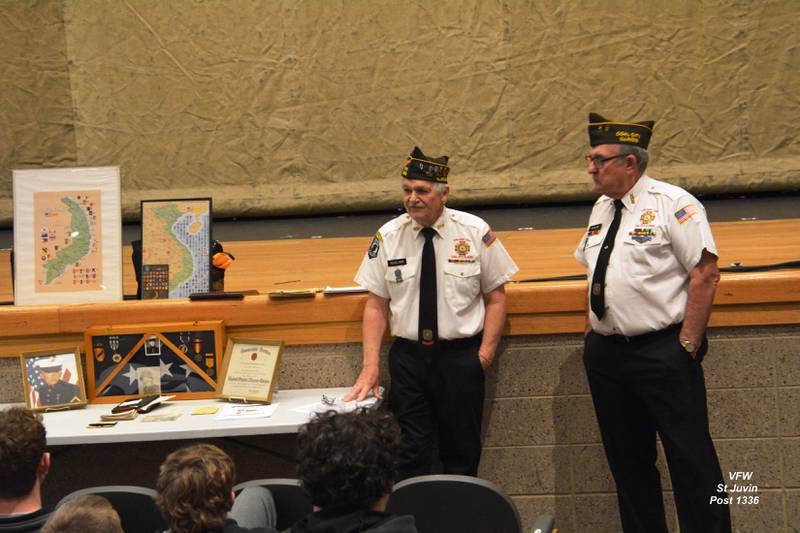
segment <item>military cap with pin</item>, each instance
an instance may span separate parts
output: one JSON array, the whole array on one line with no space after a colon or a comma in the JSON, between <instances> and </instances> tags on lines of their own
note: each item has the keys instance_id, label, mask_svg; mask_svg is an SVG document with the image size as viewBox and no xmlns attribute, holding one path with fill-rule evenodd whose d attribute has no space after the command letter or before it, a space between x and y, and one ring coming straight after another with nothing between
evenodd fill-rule
<instances>
[{"instance_id":1,"label":"military cap with pin","mask_svg":"<svg viewBox=\"0 0 800 533\"><path fill-rule=\"evenodd\" d=\"M618 122L609 120L596 113L590 113L588 129L590 141L592 147L604 144L621 144L634 145L643 149L647 149L653 130L654 124L653 120L638 122Z\"/></svg>"},{"instance_id":2,"label":"military cap with pin","mask_svg":"<svg viewBox=\"0 0 800 533\"><path fill-rule=\"evenodd\" d=\"M406 160L401 173L404 178L410 179L431 181L439 183L447 183L447 178L449 173L448 156L432 157L425 155L416 145L413 150Z\"/></svg>"},{"instance_id":3,"label":"military cap with pin","mask_svg":"<svg viewBox=\"0 0 800 533\"><path fill-rule=\"evenodd\" d=\"M61 361L54 356L51 356L45 359L40 359L33 364L39 370L43 372L57 372L61 371L62 367Z\"/></svg>"}]
</instances>

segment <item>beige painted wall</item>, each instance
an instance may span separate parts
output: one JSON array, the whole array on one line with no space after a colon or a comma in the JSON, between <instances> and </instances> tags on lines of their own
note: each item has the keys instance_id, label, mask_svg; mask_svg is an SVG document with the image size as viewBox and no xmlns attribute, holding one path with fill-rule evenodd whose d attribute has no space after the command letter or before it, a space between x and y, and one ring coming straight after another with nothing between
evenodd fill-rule
<instances>
[{"instance_id":1,"label":"beige painted wall","mask_svg":"<svg viewBox=\"0 0 800 533\"><path fill-rule=\"evenodd\" d=\"M700 192L780 190L800 187L800 108L799 1L622 2L442 0L438 2L250 0L207 1L105 0L58 0L35 2L0 1L0 125L0 225L11 223L11 168L116 164L122 168L124 212L135 218L141 198L213 195L217 215L239 216L384 208L397 205L397 176L401 161L415 143L434 155L450 154L456 203L505 203L590 198L589 188L580 158L586 146L585 121L590 109L618 119L656 119L651 173Z\"/></svg>"}]
</instances>

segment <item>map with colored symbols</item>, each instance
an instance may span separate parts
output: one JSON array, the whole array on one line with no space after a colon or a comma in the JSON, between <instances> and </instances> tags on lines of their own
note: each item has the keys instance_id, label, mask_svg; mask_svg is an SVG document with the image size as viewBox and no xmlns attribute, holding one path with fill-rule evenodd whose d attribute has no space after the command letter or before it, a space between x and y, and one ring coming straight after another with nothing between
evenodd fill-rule
<instances>
[{"instance_id":1,"label":"map with colored symbols","mask_svg":"<svg viewBox=\"0 0 800 533\"><path fill-rule=\"evenodd\" d=\"M143 271L148 273L143 282L143 298L163 297L163 277L167 279L168 298L185 298L193 293L208 291L210 270L209 264L211 220L210 200L175 200L173 201L146 201L142 203L142 259ZM164 277L155 274L162 271ZM153 282L151 287L148 281Z\"/></svg>"},{"instance_id":2,"label":"map with colored symbols","mask_svg":"<svg viewBox=\"0 0 800 533\"><path fill-rule=\"evenodd\" d=\"M35 239L36 247L35 252L36 292L42 293L53 292L102 290L101 219L101 192L97 190L80 191L38 192L34 193L34 218L37 234Z\"/></svg>"}]
</instances>

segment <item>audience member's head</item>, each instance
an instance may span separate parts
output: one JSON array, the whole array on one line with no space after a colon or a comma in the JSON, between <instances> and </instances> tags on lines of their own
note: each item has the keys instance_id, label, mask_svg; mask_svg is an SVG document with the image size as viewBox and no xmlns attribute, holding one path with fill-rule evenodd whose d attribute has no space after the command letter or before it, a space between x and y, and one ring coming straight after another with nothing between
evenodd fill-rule
<instances>
[{"instance_id":1,"label":"audience member's head","mask_svg":"<svg viewBox=\"0 0 800 533\"><path fill-rule=\"evenodd\" d=\"M208 444L197 444L177 450L169 455L161 465L156 487L158 493L156 504L169 525L172 533L191 533L209 530L222 530L227 515L233 504L232 489L235 477L235 468L232 459L218 447Z\"/></svg>"},{"instance_id":2,"label":"audience member's head","mask_svg":"<svg viewBox=\"0 0 800 533\"><path fill-rule=\"evenodd\" d=\"M367 510L379 506L389 492L397 476L397 460L401 445L400 429L390 414L373 410L359 410L351 413L339 414L332 411L319 415L300 429L297 440L298 456L298 476L316 507L321 508L332 506L356 506Z\"/></svg>"},{"instance_id":3,"label":"audience member's head","mask_svg":"<svg viewBox=\"0 0 800 533\"><path fill-rule=\"evenodd\" d=\"M40 497L39 490L41 482L49 470L50 458L46 450L46 433L40 417L22 408L12 408L0 411L0 500L22 500L28 497L34 497L38 501Z\"/></svg>"},{"instance_id":4,"label":"audience member's head","mask_svg":"<svg viewBox=\"0 0 800 533\"><path fill-rule=\"evenodd\" d=\"M42 533L123 533L119 516L109 502L105 498L95 495L83 495L67 502L57 509L49 518L42 529Z\"/></svg>"}]
</instances>

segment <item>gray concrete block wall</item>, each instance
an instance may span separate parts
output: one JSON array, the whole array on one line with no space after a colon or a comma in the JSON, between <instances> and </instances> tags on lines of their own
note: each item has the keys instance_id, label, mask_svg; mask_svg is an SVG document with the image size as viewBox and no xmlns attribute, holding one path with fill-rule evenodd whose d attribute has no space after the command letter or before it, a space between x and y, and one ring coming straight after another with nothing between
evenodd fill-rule
<instances>
[{"instance_id":1,"label":"gray concrete block wall","mask_svg":"<svg viewBox=\"0 0 800 533\"><path fill-rule=\"evenodd\" d=\"M500 357L488 375L484 427L484 451L480 474L508 492L517 504L526 527L541 513L555 514L561 533L620 531L614 486L605 460L582 365L582 338L577 335L511 337L505 340ZM752 471L759 504L731 506L735 532L800 530L800 326L711 330L711 349L705 361L710 423L725 477L728 471ZM75 465L102 465L97 456L124 457L130 452L131 463L115 461L113 483L153 481L158 464L165 454L185 442L178 441L132 446L73 448L59 454L45 494L50 501L73 489L103 480L109 471ZM279 386L285 389L352 385L361 367L360 345L348 344L332 346L292 346L285 348ZM244 442L222 442L237 460L240 480L292 475L293 436L247 438ZM22 401L18 361L0 360L1 401ZM666 462L660 451L658 465L661 470L670 531L678 531ZM384 346L383 383L389 384ZM78 471L93 472L79 476Z\"/></svg>"}]
</instances>

